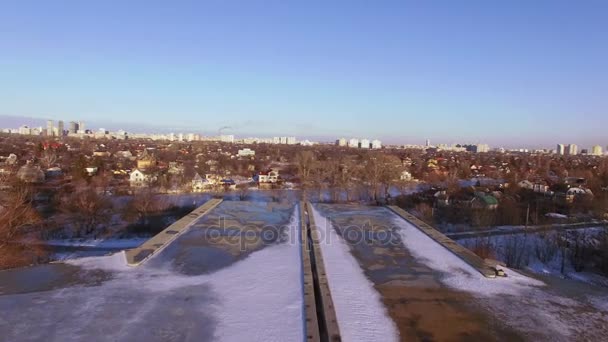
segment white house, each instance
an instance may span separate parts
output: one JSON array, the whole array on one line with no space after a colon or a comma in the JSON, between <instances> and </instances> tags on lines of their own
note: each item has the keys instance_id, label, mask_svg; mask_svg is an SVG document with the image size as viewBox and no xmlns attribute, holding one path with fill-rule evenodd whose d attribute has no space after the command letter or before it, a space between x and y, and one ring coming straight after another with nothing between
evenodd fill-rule
<instances>
[{"instance_id":1,"label":"white house","mask_svg":"<svg viewBox=\"0 0 608 342\"><path fill-rule=\"evenodd\" d=\"M400 176L400 180L403 181L410 181L412 180L412 176L410 172L406 170L405 170L401 172Z\"/></svg>"},{"instance_id":2,"label":"white house","mask_svg":"<svg viewBox=\"0 0 608 342\"><path fill-rule=\"evenodd\" d=\"M130 185L133 186L145 186L157 180L157 178L154 174L141 171L142 170L135 169L130 173L129 177Z\"/></svg>"},{"instance_id":3,"label":"white house","mask_svg":"<svg viewBox=\"0 0 608 342\"><path fill-rule=\"evenodd\" d=\"M246 157L255 156L255 151L248 148L243 148L245 149L238 150L238 151L237 155L240 157Z\"/></svg>"},{"instance_id":4,"label":"white house","mask_svg":"<svg viewBox=\"0 0 608 342\"><path fill-rule=\"evenodd\" d=\"M203 191L208 188L211 187L211 183L207 179L202 177L197 173L196 173L192 181L192 191L195 192L199 192Z\"/></svg>"},{"instance_id":5,"label":"white house","mask_svg":"<svg viewBox=\"0 0 608 342\"><path fill-rule=\"evenodd\" d=\"M258 183L277 183L279 179L279 172L276 170L270 170L265 172L261 172L258 176Z\"/></svg>"},{"instance_id":6,"label":"white house","mask_svg":"<svg viewBox=\"0 0 608 342\"><path fill-rule=\"evenodd\" d=\"M126 150L122 151L118 151L113 155L117 158L122 158L129 159L133 157L133 155L130 151Z\"/></svg>"}]
</instances>

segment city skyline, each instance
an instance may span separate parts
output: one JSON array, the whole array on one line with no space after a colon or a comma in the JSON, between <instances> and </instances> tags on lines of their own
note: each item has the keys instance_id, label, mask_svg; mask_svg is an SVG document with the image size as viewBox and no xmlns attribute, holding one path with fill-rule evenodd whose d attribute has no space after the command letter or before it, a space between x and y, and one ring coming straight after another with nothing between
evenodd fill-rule
<instances>
[{"instance_id":1,"label":"city skyline","mask_svg":"<svg viewBox=\"0 0 608 342\"><path fill-rule=\"evenodd\" d=\"M144 135L195 134L204 137L219 137L221 130L227 129L226 134L232 135L239 139L271 139L280 135L279 133L251 134L244 131L235 132L231 126L222 126L216 130L210 129L199 129L192 127L175 127L171 128L132 123L121 123L117 122L102 124L93 121L93 123L87 121L87 129L94 133L100 129L114 132L123 131L140 136ZM321 143L336 143L341 139L345 139L348 146L348 141L354 139L380 140L383 145L404 146L425 146L429 147L438 146L445 146L452 147L456 145L486 145L486 141L475 141L463 139L450 141L440 138L433 140L427 138L423 140L417 140L402 138L390 139L386 140L366 134L358 135L345 135L337 136L317 135L312 134L298 136L298 139L315 141ZM65 131L69 130L69 124L84 122L77 119L59 119L27 118L15 116L6 116L0 115L0 129L17 129L25 124L33 128L40 127L45 131L49 120L56 122L62 121L67 125ZM489 144L493 149L502 148L513 150L557 150L554 142L549 144L523 145L518 143L498 145ZM608 151L608 145L601 141L587 145L581 145L573 141L562 145L566 146L573 145L582 150L592 151L595 147L599 146ZM438 144L430 144L431 141L438 141Z\"/></svg>"},{"instance_id":2,"label":"city skyline","mask_svg":"<svg viewBox=\"0 0 608 342\"><path fill-rule=\"evenodd\" d=\"M574 143L564 144L558 143L555 149L544 147L533 147L519 146L515 147L503 146L491 146L485 143L477 142L459 142L431 144L431 140L427 138L423 144L415 143L392 143L384 144L377 138L370 139L361 137L324 137L319 140L310 141L311 136L259 136L230 134L231 127L224 126L217 130L217 134L201 134L191 130L181 131L166 130L162 132L131 131L120 125L114 126L110 129L102 127L91 127L83 121L69 121L65 130L64 120L38 119L29 118L30 122L43 122L47 125L23 123L15 127L0 127L0 132L13 134L28 135L49 136L54 138L68 136L74 137L113 138L125 139L132 138L138 139L165 140L181 142L204 141L219 141L232 143L251 144L265 143L294 145L298 144L310 146L314 144L333 144L343 147L370 149L379 149L385 146L399 146L403 148L435 148L452 151L484 152L497 151L502 152L509 151L550 153L560 155L582 155L604 156L604 146L596 144L586 148L580 147ZM13 120L24 120L19 117L9 117ZM0 123L8 117L0 116ZM608 144L605 150L608 151Z\"/></svg>"},{"instance_id":3,"label":"city skyline","mask_svg":"<svg viewBox=\"0 0 608 342\"><path fill-rule=\"evenodd\" d=\"M238 134L272 135L278 132L299 136L313 133L317 136L377 136L386 141L472 141L507 146L513 141L525 146L554 146L554 137L588 146L601 142L608 117L605 99L608 47L598 33L607 31L606 3L597 2L578 7L565 2L527 2L524 8L515 4L459 3L445 2L443 6L389 2L380 7L361 3L277 3L261 6L254 2L236 4L185 2L172 6L167 15L165 6L107 1L95 4L39 4L30 7L25 1L5 4L1 16L0 45L5 52L0 57L0 72L5 80L0 87L0 114L60 119L66 112L90 122L101 120L139 122L164 127L209 127L211 131L230 125ZM575 125L572 118L585 118Z\"/></svg>"}]
</instances>

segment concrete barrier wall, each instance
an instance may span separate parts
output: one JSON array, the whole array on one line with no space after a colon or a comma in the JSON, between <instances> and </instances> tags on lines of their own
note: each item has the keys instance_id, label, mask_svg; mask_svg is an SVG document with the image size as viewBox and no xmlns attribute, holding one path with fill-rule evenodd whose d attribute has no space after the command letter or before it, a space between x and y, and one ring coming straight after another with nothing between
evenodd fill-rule
<instances>
[{"instance_id":1,"label":"concrete barrier wall","mask_svg":"<svg viewBox=\"0 0 608 342\"><path fill-rule=\"evenodd\" d=\"M179 236L188 230L190 226L222 202L222 199L211 199L190 213L186 215L141 245L140 247L126 251L127 264L130 266L138 266L143 264L153 256L159 253Z\"/></svg>"},{"instance_id":2,"label":"concrete barrier wall","mask_svg":"<svg viewBox=\"0 0 608 342\"><path fill-rule=\"evenodd\" d=\"M496 271L489 266L478 256L471 251L460 245L431 226L400 208L396 206L388 206L392 211L410 223L431 238L474 268L484 276L488 278L496 278Z\"/></svg>"},{"instance_id":3,"label":"concrete barrier wall","mask_svg":"<svg viewBox=\"0 0 608 342\"><path fill-rule=\"evenodd\" d=\"M312 207L310 203L306 201L306 208L310 222L309 227L311 231L313 243L313 252L315 260L315 264L318 284L319 285L325 321L325 326L327 333L327 340L335 342L341 341L341 336L339 328L329 285L321 249L318 243L322 236L319 232L314 220L312 213Z\"/></svg>"},{"instance_id":4,"label":"concrete barrier wall","mask_svg":"<svg viewBox=\"0 0 608 342\"><path fill-rule=\"evenodd\" d=\"M311 342L319 342L320 338L316 304L313 274L308 239L308 216L305 210L305 205L302 201L299 206L300 222L300 230L302 266L304 299L304 309L305 329L306 341Z\"/></svg>"}]
</instances>

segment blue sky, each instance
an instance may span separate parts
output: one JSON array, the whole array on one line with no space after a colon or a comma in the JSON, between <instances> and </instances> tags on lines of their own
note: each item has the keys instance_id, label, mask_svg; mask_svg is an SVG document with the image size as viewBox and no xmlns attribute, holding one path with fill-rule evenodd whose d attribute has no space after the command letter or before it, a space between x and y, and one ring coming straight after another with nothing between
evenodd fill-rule
<instances>
[{"instance_id":1,"label":"blue sky","mask_svg":"<svg viewBox=\"0 0 608 342\"><path fill-rule=\"evenodd\" d=\"M0 2L0 114L60 119L138 124L176 131L216 132L221 126L231 126L236 135L359 136L406 143L421 143L428 137L434 142L487 142L494 145L519 146L552 146L558 142L573 142L581 145L608 144L608 1L355 1L153 1L43 1L9 0Z\"/></svg>"}]
</instances>

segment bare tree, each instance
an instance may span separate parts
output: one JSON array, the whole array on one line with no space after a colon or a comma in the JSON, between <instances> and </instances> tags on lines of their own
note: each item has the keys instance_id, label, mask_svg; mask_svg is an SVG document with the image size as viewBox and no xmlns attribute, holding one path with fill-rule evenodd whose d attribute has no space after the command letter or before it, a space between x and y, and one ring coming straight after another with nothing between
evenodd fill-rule
<instances>
[{"instance_id":1,"label":"bare tree","mask_svg":"<svg viewBox=\"0 0 608 342\"><path fill-rule=\"evenodd\" d=\"M527 264L529 260L529 256L527 250L527 234L524 234L523 237L516 234L505 237L505 243L504 252L505 262L507 267L520 268Z\"/></svg>"},{"instance_id":2,"label":"bare tree","mask_svg":"<svg viewBox=\"0 0 608 342\"><path fill-rule=\"evenodd\" d=\"M302 188L303 196L306 196L306 192L310 185L312 178L313 170L315 165L316 159L314 153L311 151L305 150L307 151L301 151L296 154L294 161L296 165Z\"/></svg>"},{"instance_id":3,"label":"bare tree","mask_svg":"<svg viewBox=\"0 0 608 342\"><path fill-rule=\"evenodd\" d=\"M31 196L28 188L24 186L19 186L11 189L8 194L4 197L0 203L0 269L22 266L32 263L43 256L45 252L39 243L35 242L39 239L33 226L40 222L39 216L33 207L30 200Z\"/></svg>"},{"instance_id":4,"label":"bare tree","mask_svg":"<svg viewBox=\"0 0 608 342\"><path fill-rule=\"evenodd\" d=\"M249 184L239 184L237 187L237 191L239 198L239 200L243 201L246 200L249 193Z\"/></svg>"},{"instance_id":5,"label":"bare tree","mask_svg":"<svg viewBox=\"0 0 608 342\"><path fill-rule=\"evenodd\" d=\"M40 159L41 165L46 169L47 169L53 166L57 161L57 154L54 150L48 149L46 151L45 149Z\"/></svg>"},{"instance_id":6,"label":"bare tree","mask_svg":"<svg viewBox=\"0 0 608 342\"><path fill-rule=\"evenodd\" d=\"M169 206L167 202L162 200L151 188L144 188L135 193L135 194L125 207L124 213L123 215L127 220L136 222L147 226L149 223L150 216L154 213L168 209Z\"/></svg>"},{"instance_id":7,"label":"bare tree","mask_svg":"<svg viewBox=\"0 0 608 342\"><path fill-rule=\"evenodd\" d=\"M99 193L93 188L86 187L78 189L72 193L64 195L61 199L60 207L63 212L69 215L69 221L74 225L74 229L73 233L78 237L91 234L97 229L101 227L105 227L111 217L112 205L109 199L104 195Z\"/></svg>"}]
</instances>

